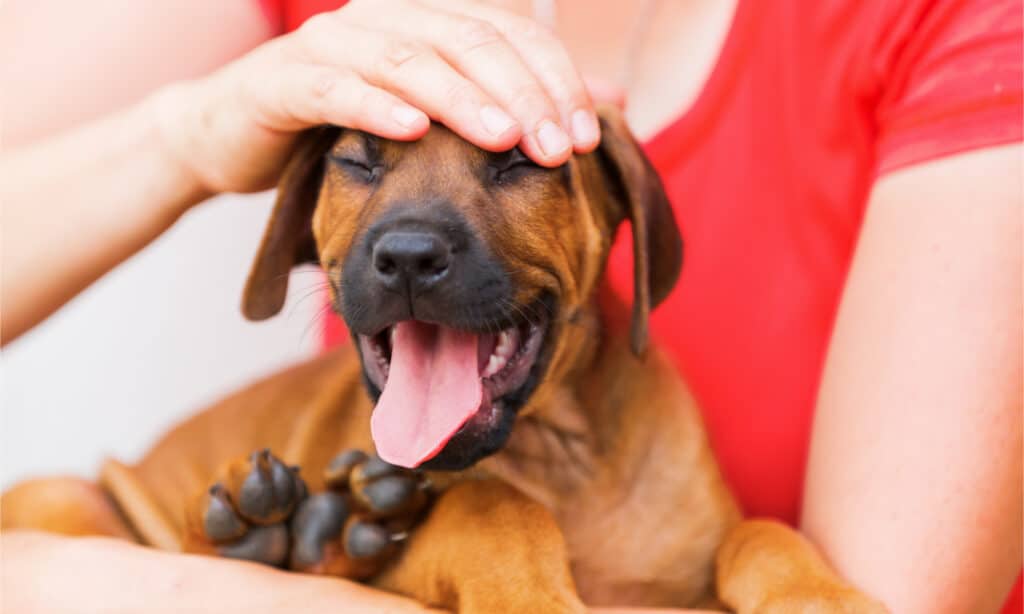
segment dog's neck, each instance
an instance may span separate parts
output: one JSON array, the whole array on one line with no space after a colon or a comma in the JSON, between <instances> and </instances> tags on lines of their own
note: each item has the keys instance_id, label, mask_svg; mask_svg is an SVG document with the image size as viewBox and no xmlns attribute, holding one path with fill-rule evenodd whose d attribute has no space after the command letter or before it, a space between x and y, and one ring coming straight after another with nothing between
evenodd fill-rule
<instances>
[{"instance_id":1,"label":"dog's neck","mask_svg":"<svg viewBox=\"0 0 1024 614\"><path fill-rule=\"evenodd\" d=\"M591 483L613 450L615 443L609 433L619 432L612 424L622 418L614 409L615 378L627 376L615 367L629 351L628 340L623 337L625 327L608 321L616 317L599 308L596 300L566 323L566 334L571 337L561 364L573 364L573 369L557 375L539 388L527 408L518 419L508 442L500 452L481 462L480 468L512 484L536 500L549 506L565 498L566 493L580 490Z\"/></svg>"}]
</instances>

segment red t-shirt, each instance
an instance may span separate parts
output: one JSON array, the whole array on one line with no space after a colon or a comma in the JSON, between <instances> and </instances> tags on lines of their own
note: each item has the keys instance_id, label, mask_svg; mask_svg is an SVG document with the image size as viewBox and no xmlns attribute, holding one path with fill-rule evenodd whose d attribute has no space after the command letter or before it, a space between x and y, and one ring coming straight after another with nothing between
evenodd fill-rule
<instances>
[{"instance_id":1,"label":"red t-shirt","mask_svg":"<svg viewBox=\"0 0 1024 614\"><path fill-rule=\"evenodd\" d=\"M714 69L692 109L648 142L645 149L664 180L686 241L686 259L678 287L652 317L652 338L671 351L700 403L712 442L725 474L747 512L797 522L814 405L831 328L869 191L876 178L891 170L972 149L1022 141L1022 5L1020 0L739 0L731 28ZM339 6L338 0L294 0L270 7L269 14L285 29L295 28L310 14ZM625 297L630 296L631 259L625 232L613 252L609 267L611 285ZM1021 612L1021 588L1019 580L1005 611ZM335 324L326 336L333 341L341 336Z\"/></svg>"}]
</instances>

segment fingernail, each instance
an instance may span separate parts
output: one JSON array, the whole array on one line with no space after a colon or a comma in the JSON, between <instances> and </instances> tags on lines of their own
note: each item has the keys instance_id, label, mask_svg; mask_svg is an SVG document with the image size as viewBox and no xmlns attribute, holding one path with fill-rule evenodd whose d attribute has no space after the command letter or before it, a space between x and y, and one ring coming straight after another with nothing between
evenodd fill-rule
<instances>
[{"instance_id":1,"label":"fingernail","mask_svg":"<svg viewBox=\"0 0 1024 614\"><path fill-rule=\"evenodd\" d=\"M514 120L499 108L492 105L488 105L481 108L480 113L480 117L485 129L493 135L498 136L504 133L514 126Z\"/></svg>"},{"instance_id":2,"label":"fingernail","mask_svg":"<svg viewBox=\"0 0 1024 614\"><path fill-rule=\"evenodd\" d=\"M412 107L401 105L395 105L392 109L391 114L392 118L399 124L405 128L410 129L421 120L423 116L422 112Z\"/></svg>"},{"instance_id":3,"label":"fingernail","mask_svg":"<svg viewBox=\"0 0 1024 614\"><path fill-rule=\"evenodd\" d=\"M579 145L590 145L596 142L599 138L599 125L593 113L582 109L579 109L572 114L571 121L572 130L574 141Z\"/></svg>"},{"instance_id":4,"label":"fingernail","mask_svg":"<svg viewBox=\"0 0 1024 614\"><path fill-rule=\"evenodd\" d=\"M553 122L549 120L544 120L540 125L536 133L538 142L541 149L545 156L553 157L564 152L572 146L569 136L558 126Z\"/></svg>"}]
</instances>

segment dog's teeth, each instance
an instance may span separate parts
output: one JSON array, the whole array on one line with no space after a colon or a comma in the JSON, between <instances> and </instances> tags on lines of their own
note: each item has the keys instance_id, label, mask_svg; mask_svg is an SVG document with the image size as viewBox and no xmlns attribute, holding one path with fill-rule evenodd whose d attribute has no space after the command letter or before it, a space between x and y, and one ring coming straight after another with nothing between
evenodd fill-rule
<instances>
[{"instance_id":1,"label":"dog's teeth","mask_svg":"<svg viewBox=\"0 0 1024 614\"><path fill-rule=\"evenodd\" d=\"M498 335L495 347L482 374L483 379L489 377L505 367L518 348L518 332L515 328L501 331Z\"/></svg>"},{"instance_id":2,"label":"dog's teeth","mask_svg":"<svg viewBox=\"0 0 1024 614\"><path fill-rule=\"evenodd\" d=\"M500 356L496 354L492 354L489 359L487 364L482 374L483 379L489 377L500 371L507 363L507 358Z\"/></svg>"},{"instance_id":3,"label":"dog's teeth","mask_svg":"<svg viewBox=\"0 0 1024 614\"><path fill-rule=\"evenodd\" d=\"M395 326L391 326L388 331L388 342L391 347L395 346L394 345L395 332L397 327Z\"/></svg>"},{"instance_id":4,"label":"dog's teeth","mask_svg":"<svg viewBox=\"0 0 1024 614\"><path fill-rule=\"evenodd\" d=\"M514 333L507 330L499 332L498 340L494 350L493 354L499 356L506 358L510 357L515 352L515 337Z\"/></svg>"}]
</instances>

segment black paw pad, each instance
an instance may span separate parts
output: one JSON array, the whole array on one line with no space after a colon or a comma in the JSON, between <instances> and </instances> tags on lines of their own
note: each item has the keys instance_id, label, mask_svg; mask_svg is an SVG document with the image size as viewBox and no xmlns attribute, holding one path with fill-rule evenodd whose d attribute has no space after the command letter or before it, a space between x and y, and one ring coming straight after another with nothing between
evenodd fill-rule
<instances>
[{"instance_id":1,"label":"black paw pad","mask_svg":"<svg viewBox=\"0 0 1024 614\"><path fill-rule=\"evenodd\" d=\"M368 522L358 521L350 524L344 539L344 548L347 555L354 559L372 559L388 555L393 551L395 542L388 531L379 525Z\"/></svg>"},{"instance_id":2,"label":"black paw pad","mask_svg":"<svg viewBox=\"0 0 1024 614\"><path fill-rule=\"evenodd\" d=\"M336 493L326 492L311 496L299 505L292 520L291 527L294 541L291 556L291 567L297 569L305 569L313 566L322 561L324 545L339 538L351 512L350 507L345 497Z\"/></svg>"},{"instance_id":3,"label":"black paw pad","mask_svg":"<svg viewBox=\"0 0 1024 614\"><path fill-rule=\"evenodd\" d=\"M419 472L389 464L378 457L372 456L362 463L356 465L351 469L348 481L348 488L359 505L367 511L370 516L377 518L415 514L423 508L427 502L426 484L424 476Z\"/></svg>"},{"instance_id":4,"label":"black paw pad","mask_svg":"<svg viewBox=\"0 0 1024 614\"><path fill-rule=\"evenodd\" d=\"M354 488L366 483L389 475L398 474L407 474L414 475L416 472L412 470L387 463L387 462L375 455L368 458L366 462L355 468L350 478L350 485Z\"/></svg>"},{"instance_id":5,"label":"black paw pad","mask_svg":"<svg viewBox=\"0 0 1024 614\"><path fill-rule=\"evenodd\" d=\"M324 471L324 477L327 487L333 489L346 489L348 484L351 473L356 466L364 463L368 460L368 456L362 451L357 449L350 449L339 454L332 459Z\"/></svg>"},{"instance_id":6,"label":"black paw pad","mask_svg":"<svg viewBox=\"0 0 1024 614\"><path fill-rule=\"evenodd\" d=\"M249 471L239 486L237 506L239 511L245 518L258 523L274 523L279 522L289 515L305 492L305 486L295 471L270 454L269 449L251 453L249 461Z\"/></svg>"},{"instance_id":7,"label":"black paw pad","mask_svg":"<svg viewBox=\"0 0 1024 614\"><path fill-rule=\"evenodd\" d=\"M233 543L219 547L218 552L225 557L258 562L274 566L281 566L285 563L289 549L289 533L287 528L282 524L251 528L245 535Z\"/></svg>"},{"instance_id":8,"label":"black paw pad","mask_svg":"<svg viewBox=\"0 0 1024 614\"><path fill-rule=\"evenodd\" d=\"M232 506L228 493L222 484L218 483L211 487L204 496L201 504L203 528L207 537L216 542L227 541L238 538L245 534L247 527L244 521L237 515Z\"/></svg>"},{"instance_id":9,"label":"black paw pad","mask_svg":"<svg viewBox=\"0 0 1024 614\"><path fill-rule=\"evenodd\" d=\"M397 515L414 511L421 506L423 494L415 476L396 475L383 477L366 485L361 489L352 492L373 515Z\"/></svg>"}]
</instances>

